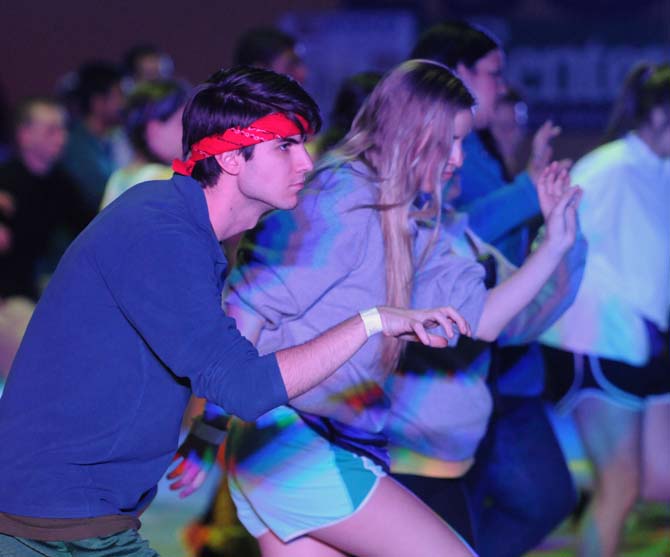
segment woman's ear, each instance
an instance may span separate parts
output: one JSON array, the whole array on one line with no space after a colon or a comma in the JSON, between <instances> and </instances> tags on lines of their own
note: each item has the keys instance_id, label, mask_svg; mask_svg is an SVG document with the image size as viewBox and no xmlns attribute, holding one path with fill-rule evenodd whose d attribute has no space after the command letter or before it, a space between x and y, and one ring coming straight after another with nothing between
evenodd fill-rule
<instances>
[{"instance_id":1,"label":"woman's ear","mask_svg":"<svg viewBox=\"0 0 670 557\"><path fill-rule=\"evenodd\" d=\"M239 174L244 162L242 154L238 151L228 151L214 156L223 171L230 175L236 176Z\"/></svg>"}]
</instances>

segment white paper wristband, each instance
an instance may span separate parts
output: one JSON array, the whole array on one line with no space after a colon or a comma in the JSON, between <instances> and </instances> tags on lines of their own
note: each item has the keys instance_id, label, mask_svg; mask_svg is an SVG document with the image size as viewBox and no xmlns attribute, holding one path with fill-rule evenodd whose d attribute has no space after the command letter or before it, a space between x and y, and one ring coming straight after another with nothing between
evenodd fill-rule
<instances>
[{"instance_id":1,"label":"white paper wristband","mask_svg":"<svg viewBox=\"0 0 670 557\"><path fill-rule=\"evenodd\" d=\"M363 321L366 331L367 337L371 337L373 335L383 331L383 326L381 316L377 308L375 307L364 311L358 312Z\"/></svg>"}]
</instances>

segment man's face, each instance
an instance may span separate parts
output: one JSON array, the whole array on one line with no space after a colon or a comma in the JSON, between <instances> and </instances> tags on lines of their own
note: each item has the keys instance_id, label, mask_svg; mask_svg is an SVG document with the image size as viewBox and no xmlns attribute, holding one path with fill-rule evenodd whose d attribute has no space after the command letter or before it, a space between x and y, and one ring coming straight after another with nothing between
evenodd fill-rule
<instances>
[{"instance_id":1,"label":"man's face","mask_svg":"<svg viewBox=\"0 0 670 557\"><path fill-rule=\"evenodd\" d=\"M51 167L60 157L67 139L66 118L64 110L58 106L46 104L35 104L30 110L29 120L18 127L17 132L17 142L22 155L38 160L46 166Z\"/></svg>"},{"instance_id":2,"label":"man's face","mask_svg":"<svg viewBox=\"0 0 670 557\"><path fill-rule=\"evenodd\" d=\"M493 117L498 98L506 91L503 73L504 67L504 55L501 50L497 49L488 53L477 61L472 68L468 68L461 64L458 67L458 73L465 83L473 92L477 101L477 105L475 109L475 128L480 129L489 126Z\"/></svg>"},{"instance_id":3,"label":"man's face","mask_svg":"<svg viewBox=\"0 0 670 557\"><path fill-rule=\"evenodd\" d=\"M259 203L264 210L279 209L292 209L297 205L299 192L303 189L306 174L314 167L312 161L306 150L303 138L299 134L286 138L265 142L255 145L253 155L249 160L244 162L238 177L238 186L242 194L248 199Z\"/></svg>"}]
</instances>

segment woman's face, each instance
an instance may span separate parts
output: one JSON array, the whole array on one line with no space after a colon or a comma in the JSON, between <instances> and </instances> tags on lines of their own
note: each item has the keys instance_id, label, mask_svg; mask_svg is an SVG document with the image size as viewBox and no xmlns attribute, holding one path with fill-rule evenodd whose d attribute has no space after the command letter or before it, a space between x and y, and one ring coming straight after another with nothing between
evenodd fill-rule
<instances>
[{"instance_id":1,"label":"woman's face","mask_svg":"<svg viewBox=\"0 0 670 557\"><path fill-rule=\"evenodd\" d=\"M488 127L493 117L498 98L507 90L503 77L504 63L504 53L499 49L491 51L481 58L470 68L461 63L457 67L457 73L474 94L478 103L475 109L474 124L475 128L480 129Z\"/></svg>"},{"instance_id":2,"label":"woman's face","mask_svg":"<svg viewBox=\"0 0 670 557\"><path fill-rule=\"evenodd\" d=\"M181 157L182 121L183 106L176 110L174 114L164 121L156 120L151 120L147 125L145 134L148 147L151 152L162 162L169 165L173 159Z\"/></svg>"},{"instance_id":3,"label":"woman's face","mask_svg":"<svg viewBox=\"0 0 670 557\"><path fill-rule=\"evenodd\" d=\"M473 124L473 115L471 109L463 109L456 113L454 121L452 144L448 159L444 163L444 152L437 153L433 152L433 162L430 166L435 168L432 164L442 164L441 179L442 182L448 182L454 174L463 164L464 156L462 145L464 139L471 131ZM421 190L429 193L433 193L434 187L434 183L424 182Z\"/></svg>"},{"instance_id":4,"label":"woman's face","mask_svg":"<svg viewBox=\"0 0 670 557\"><path fill-rule=\"evenodd\" d=\"M442 175L443 180L447 181L452 178L455 172L460 169L464 161L463 142L464 138L469 134L473 126L473 112L469 109L464 109L457 112L454 121L454 133L452 146L449 158Z\"/></svg>"}]
</instances>

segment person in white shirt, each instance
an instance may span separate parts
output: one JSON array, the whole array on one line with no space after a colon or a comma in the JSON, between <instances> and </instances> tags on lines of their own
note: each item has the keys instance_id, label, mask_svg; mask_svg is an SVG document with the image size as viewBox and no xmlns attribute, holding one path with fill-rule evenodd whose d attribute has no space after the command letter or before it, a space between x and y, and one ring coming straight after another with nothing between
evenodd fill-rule
<instances>
[{"instance_id":1,"label":"person in white shirt","mask_svg":"<svg viewBox=\"0 0 670 557\"><path fill-rule=\"evenodd\" d=\"M615 556L620 534L628 513L640 495L657 499L670 498L670 360L668 356L668 321L670 314L670 65L641 64L630 73L609 127L619 139L606 143L580 160L572 170L572 179L584 188L584 199L579 211L581 224L589 246L584 278L574 304L542 338L551 367L549 376L565 410L573 410L585 448L595 470L595 491L583 521L579 555Z\"/></svg>"}]
</instances>

